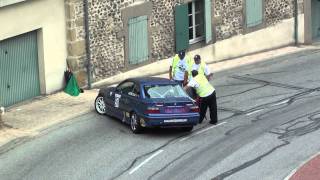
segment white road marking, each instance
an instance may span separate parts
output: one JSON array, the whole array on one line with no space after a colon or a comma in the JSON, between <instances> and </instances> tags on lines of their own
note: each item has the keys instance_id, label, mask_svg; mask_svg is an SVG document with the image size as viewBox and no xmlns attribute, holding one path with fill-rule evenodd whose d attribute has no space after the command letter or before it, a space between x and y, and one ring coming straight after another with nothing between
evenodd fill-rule
<instances>
[{"instance_id":1,"label":"white road marking","mask_svg":"<svg viewBox=\"0 0 320 180\"><path fill-rule=\"evenodd\" d=\"M185 141L186 140L196 135L198 135L202 133L217 127L221 125L225 124L228 122L224 122L217 124L217 125L206 128L191 135L187 137L180 139L179 142Z\"/></svg>"},{"instance_id":2,"label":"white road marking","mask_svg":"<svg viewBox=\"0 0 320 180\"><path fill-rule=\"evenodd\" d=\"M159 150L156 152L148 158L145 160L140 164L130 171L129 174L132 174L145 164L155 157L156 156L163 152L165 150Z\"/></svg>"},{"instance_id":3,"label":"white road marking","mask_svg":"<svg viewBox=\"0 0 320 180\"><path fill-rule=\"evenodd\" d=\"M289 102L289 100L283 100L285 101L280 101L280 102L272 105L272 107L275 106L281 105Z\"/></svg>"},{"instance_id":4,"label":"white road marking","mask_svg":"<svg viewBox=\"0 0 320 180\"><path fill-rule=\"evenodd\" d=\"M252 112L245 114L248 116L252 115L253 114L257 113L264 110L265 109L260 109L256 110Z\"/></svg>"}]
</instances>

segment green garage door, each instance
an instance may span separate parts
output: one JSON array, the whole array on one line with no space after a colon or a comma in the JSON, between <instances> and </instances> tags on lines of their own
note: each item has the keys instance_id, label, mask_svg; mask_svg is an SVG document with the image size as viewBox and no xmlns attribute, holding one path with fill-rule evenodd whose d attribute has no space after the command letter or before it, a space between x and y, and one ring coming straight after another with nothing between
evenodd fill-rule
<instances>
[{"instance_id":1,"label":"green garage door","mask_svg":"<svg viewBox=\"0 0 320 180\"><path fill-rule=\"evenodd\" d=\"M38 67L37 44L37 34L36 31L17 36L6 40L0 41L0 106L9 106L27 99L40 95L39 74Z\"/></svg>"}]
</instances>

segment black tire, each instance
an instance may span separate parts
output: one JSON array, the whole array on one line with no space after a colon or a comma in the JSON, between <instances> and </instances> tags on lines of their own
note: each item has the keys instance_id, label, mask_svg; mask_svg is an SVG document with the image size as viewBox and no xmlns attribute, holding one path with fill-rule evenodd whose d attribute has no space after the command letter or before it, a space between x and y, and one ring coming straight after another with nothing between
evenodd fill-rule
<instances>
[{"instance_id":1,"label":"black tire","mask_svg":"<svg viewBox=\"0 0 320 180\"><path fill-rule=\"evenodd\" d=\"M142 132L143 129L140 124L140 120L138 116L137 117L136 113L132 112L134 113L131 113L130 118L130 127L132 131L134 134L138 134Z\"/></svg>"},{"instance_id":2,"label":"black tire","mask_svg":"<svg viewBox=\"0 0 320 180\"><path fill-rule=\"evenodd\" d=\"M183 126L182 131L187 132L189 132L193 130L193 126L189 126L191 127L184 127Z\"/></svg>"},{"instance_id":3,"label":"black tire","mask_svg":"<svg viewBox=\"0 0 320 180\"><path fill-rule=\"evenodd\" d=\"M102 94L100 94L96 97L94 105L95 107L96 112L101 115L105 115L106 113L106 105L104 101L104 98Z\"/></svg>"}]
</instances>

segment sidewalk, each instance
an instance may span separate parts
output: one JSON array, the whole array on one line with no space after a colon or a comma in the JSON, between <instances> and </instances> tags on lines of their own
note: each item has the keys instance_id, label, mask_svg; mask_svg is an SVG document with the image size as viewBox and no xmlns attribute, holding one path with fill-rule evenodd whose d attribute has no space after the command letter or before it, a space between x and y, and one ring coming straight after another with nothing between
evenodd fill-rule
<instances>
[{"instance_id":1,"label":"sidewalk","mask_svg":"<svg viewBox=\"0 0 320 180\"><path fill-rule=\"evenodd\" d=\"M78 97L73 97L63 92L59 92L55 94L49 95L42 97L38 97L33 99L13 106L6 110L5 114L2 118L6 127L0 129L0 154L1 152L1 146L2 146L16 139L28 137L29 138L33 137L39 134L41 130L45 129L62 122L66 121L94 110L94 100L98 92L97 88L92 90L86 90L85 93L81 93Z\"/></svg>"},{"instance_id":2,"label":"sidewalk","mask_svg":"<svg viewBox=\"0 0 320 180\"><path fill-rule=\"evenodd\" d=\"M62 91L55 94L35 98L31 100L18 104L7 109L3 119L6 126L5 128L0 129L0 154L2 147L23 138L28 138L36 136L44 129L51 127L60 123L66 121L94 110L94 100L98 92L98 89L88 90L76 97L72 97ZM316 46L304 46L300 47L286 47L274 50L251 55L246 56L230 60L226 60L208 65L214 73L240 66L246 65L289 54L315 49L320 49ZM104 83L110 85L118 82L129 77L134 77L137 73L134 71L129 71L105 80ZM153 66L149 65L150 69L149 70L151 73L153 68L157 68L157 62ZM168 77L167 73L157 76L164 77ZM97 83L96 87L102 85L102 83Z\"/></svg>"}]
</instances>

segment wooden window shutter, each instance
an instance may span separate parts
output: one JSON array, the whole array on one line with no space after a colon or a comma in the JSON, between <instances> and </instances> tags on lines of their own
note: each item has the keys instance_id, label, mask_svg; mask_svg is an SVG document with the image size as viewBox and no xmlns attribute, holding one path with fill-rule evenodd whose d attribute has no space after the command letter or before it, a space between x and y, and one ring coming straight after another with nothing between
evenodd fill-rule
<instances>
[{"instance_id":1,"label":"wooden window shutter","mask_svg":"<svg viewBox=\"0 0 320 180\"><path fill-rule=\"evenodd\" d=\"M179 5L175 6L175 32L176 48L176 52L187 49L189 45L189 33L188 10L188 5L186 4L181 4L183 5Z\"/></svg>"},{"instance_id":2,"label":"wooden window shutter","mask_svg":"<svg viewBox=\"0 0 320 180\"><path fill-rule=\"evenodd\" d=\"M138 17L129 19L129 64L138 64L140 63L148 60L148 21L147 16L142 16Z\"/></svg>"},{"instance_id":3,"label":"wooden window shutter","mask_svg":"<svg viewBox=\"0 0 320 180\"><path fill-rule=\"evenodd\" d=\"M211 0L204 0L205 2L205 35L206 43L209 43L212 39L212 30L211 13Z\"/></svg>"},{"instance_id":4,"label":"wooden window shutter","mask_svg":"<svg viewBox=\"0 0 320 180\"><path fill-rule=\"evenodd\" d=\"M263 13L262 0L246 0L246 23L247 27L253 27L258 25L262 23L263 19Z\"/></svg>"}]
</instances>

